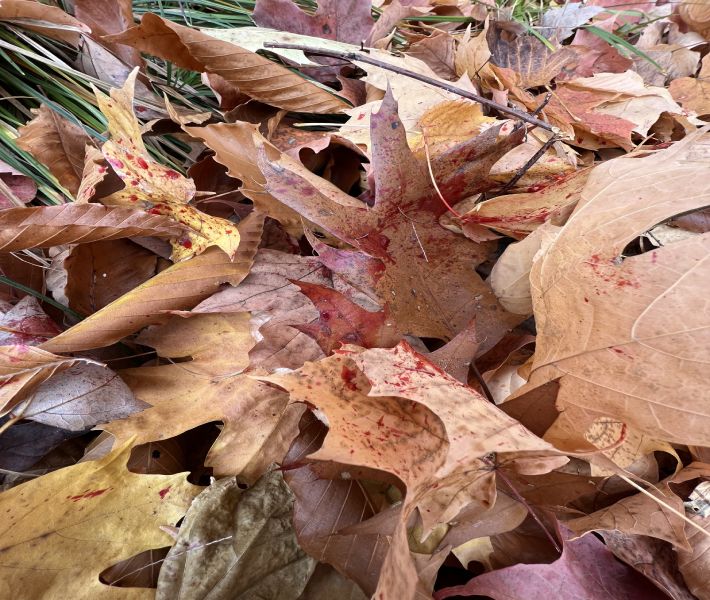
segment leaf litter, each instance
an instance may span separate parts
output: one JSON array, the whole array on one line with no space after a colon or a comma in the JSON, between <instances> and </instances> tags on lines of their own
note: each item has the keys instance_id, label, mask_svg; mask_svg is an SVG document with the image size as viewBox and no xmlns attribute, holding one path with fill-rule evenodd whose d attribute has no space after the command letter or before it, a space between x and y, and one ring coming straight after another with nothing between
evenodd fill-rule
<instances>
[{"instance_id":1,"label":"leaf litter","mask_svg":"<svg viewBox=\"0 0 710 600\"><path fill-rule=\"evenodd\" d=\"M100 118L89 125L48 103L23 116L13 151L23 160L4 163L0 181L0 497L6 516L0 562L3 595L33 598L364 598L407 600L485 595L497 599L558 598L710 598L708 579L710 445L707 398L710 160L706 82L710 15L698 4L648 1L629 11L614 0L580 3L398 2L257 0L251 26L233 27L136 10L140 3L76 2L73 14L29 0L2 3L0 19L12 34L75 46L93 91L82 96ZM32 159L43 169L62 201L46 206L46 183L17 167ZM117 23L101 25L104 8Z\"/></svg>"}]
</instances>

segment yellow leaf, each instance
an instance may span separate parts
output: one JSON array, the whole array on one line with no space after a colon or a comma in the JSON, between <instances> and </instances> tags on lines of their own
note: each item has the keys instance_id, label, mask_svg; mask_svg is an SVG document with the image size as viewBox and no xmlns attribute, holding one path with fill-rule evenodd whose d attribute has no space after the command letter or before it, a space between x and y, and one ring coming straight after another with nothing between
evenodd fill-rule
<instances>
[{"instance_id":1,"label":"yellow leaf","mask_svg":"<svg viewBox=\"0 0 710 600\"><path fill-rule=\"evenodd\" d=\"M46 600L57 600L69 598L105 598L128 599L153 597L154 590L111 587L100 582L99 574L114 563L145 550L171 544L171 539L159 527L175 525L201 488L188 484L184 475L140 475L129 472L126 467L131 449L130 442L97 462L85 462L50 473L2 493L0 500L4 526L1 533L0 560L2 567L0 598L42 598Z\"/></svg>"},{"instance_id":2,"label":"yellow leaf","mask_svg":"<svg viewBox=\"0 0 710 600\"><path fill-rule=\"evenodd\" d=\"M235 225L227 220L202 213L189 204L196 192L194 182L172 169L158 163L152 159L142 140L139 122L133 113L133 101L135 81L138 69L131 73L122 89L111 89L110 97L94 89L100 109L107 118L109 126L109 139L102 147L103 154L125 185L124 189L102 199L103 204L139 207L153 214L167 215L190 229L185 234L172 241L174 262L181 261L201 253L210 246L217 246L233 259L239 244L239 234Z\"/></svg>"}]
</instances>

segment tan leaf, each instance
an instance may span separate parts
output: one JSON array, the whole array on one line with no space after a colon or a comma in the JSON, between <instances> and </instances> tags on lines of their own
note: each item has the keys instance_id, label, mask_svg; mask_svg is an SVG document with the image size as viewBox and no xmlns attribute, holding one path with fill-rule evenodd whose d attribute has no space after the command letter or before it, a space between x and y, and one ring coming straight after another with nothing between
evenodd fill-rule
<instances>
[{"instance_id":1,"label":"tan leaf","mask_svg":"<svg viewBox=\"0 0 710 600\"><path fill-rule=\"evenodd\" d=\"M109 139L102 147L102 152L116 173L126 185L123 189L100 200L105 204L140 207L150 213L169 216L186 227L183 235L172 240L173 252L171 258L177 262L201 253L210 246L218 246L231 258L236 254L239 243L238 228L230 221L204 213L188 204L195 194L195 185L193 181L153 160L142 141L140 125L133 111L134 87L138 69L135 69L127 79L122 89L112 89L109 97L94 88L99 107L106 117L109 125Z\"/></svg>"},{"instance_id":2,"label":"tan leaf","mask_svg":"<svg viewBox=\"0 0 710 600\"><path fill-rule=\"evenodd\" d=\"M119 207L105 207L93 204L68 204L57 206L17 208L0 211L0 252L13 252L29 248L48 247L63 244L89 242L139 236L158 236L163 237L179 235L184 228L167 217L149 214L134 209Z\"/></svg>"},{"instance_id":3,"label":"tan leaf","mask_svg":"<svg viewBox=\"0 0 710 600\"><path fill-rule=\"evenodd\" d=\"M698 358L709 345L707 317L697 282L708 279L708 236L699 235L634 257L620 257L627 243L669 217L707 205L710 200L708 177L709 137L700 131L667 149L641 158L623 157L605 162L592 172L577 208L545 255L534 265L531 278L538 337L530 381L517 395L553 380L560 379L559 409L571 403L599 416L612 416L657 439L710 446L710 416L704 403L706 376L704 365Z\"/></svg>"},{"instance_id":4,"label":"tan leaf","mask_svg":"<svg viewBox=\"0 0 710 600\"><path fill-rule=\"evenodd\" d=\"M277 598L285 600L296 600L304 589L316 564L298 545L291 519L293 496L279 471L264 474L252 487L245 491L239 488L236 478L232 477L214 483L195 498L180 528L180 532L160 572L155 600L170 600L181 597L203 598L207 595L214 600L235 600L239 598Z\"/></svg>"},{"instance_id":5,"label":"tan leaf","mask_svg":"<svg viewBox=\"0 0 710 600\"><path fill-rule=\"evenodd\" d=\"M58 356L36 347L20 345L0 346L0 411L4 414L31 393L43 382L56 373L63 371L80 362L94 364L98 364L87 359Z\"/></svg>"},{"instance_id":6,"label":"tan leaf","mask_svg":"<svg viewBox=\"0 0 710 600\"><path fill-rule=\"evenodd\" d=\"M696 597L704 600L710 596L710 583L707 578L710 542L710 518L698 515L690 514L689 518L705 530L706 534L689 525L685 525L687 538L692 550L688 552L678 552L678 566L689 589ZM678 483L702 477L702 481L708 481L710 467L703 463L692 463L671 480Z\"/></svg>"},{"instance_id":7,"label":"tan leaf","mask_svg":"<svg viewBox=\"0 0 710 600\"><path fill-rule=\"evenodd\" d=\"M583 169L570 174L561 180L539 189L533 187L529 191L499 196L476 204L473 209L463 215L463 222L485 226L517 239L521 239L537 229L544 223L548 221L555 225L560 225L564 223L578 201L582 190L590 173L589 169Z\"/></svg>"},{"instance_id":8,"label":"tan leaf","mask_svg":"<svg viewBox=\"0 0 710 600\"><path fill-rule=\"evenodd\" d=\"M238 224L242 237L237 255L232 261L219 248L212 248L192 259L175 264L46 343L44 348L59 352L68 352L106 346L114 343L148 325L158 323L166 319L165 311L190 309L218 290L222 283L237 284L247 275L260 241L264 218L255 212Z\"/></svg>"},{"instance_id":9,"label":"tan leaf","mask_svg":"<svg viewBox=\"0 0 710 600\"><path fill-rule=\"evenodd\" d=\"M97 462L85 462L50 473L2 493L0 500L4 521L1 553L5 571L0 588L5 597L60 598L152 598L153 590L110 587L99 581L99 573L119 560L144 550L163 545L171 539L159 529L161 525L174 525L183 515L199 488L186 482L185 475L137 475L127 471L126 464L131 448L127 444ZM132 531L130 536L123 535L128 530ZM44 518L36 518L40 511Z\"/></svg>"},{"instance_id":10,"label":"tan leaf","mask_svg":"<svg viewBox=\"0 0 710 600\"><path fill-rule=\"evenodd\" d=\"M144 344L154 346L160 356L171 358L192 357L192 361L153 367L146 367L124 370L121 375L138 399L153 405L149 409L124 419L111 422L101 428L115 435L119 444L135 436L138 444L170 438L199 425L213 421L223 421L224 428L208 454L206 464L212 467L217 476L234 475L251 482L256 480L270 464L282 460L296 431L303 407L289 404L287 394L241 374L249 366L249 351L254 344L248 312L228 314L199 314L188 318L176 317L157 331L149 330L139 339Z\"/></svg>"},{"instance_id":11,"label":"tan leaf","mask_svg":"<svg viewBox=\"0 0 710 600\"><path fill-rule=\"evenodd\" d=\"M67 43L77 46L82 33L89 33L89 29L85 24L71 16L56 6L51 6L32 0L4 0L0 6L0 21L7 21L18 26Z\"/></svg>"},{"instance_id":12,"label":"tan leaf","mask_svg":"<svg viewBox=\"0 0 710 600\"><path fill-rule=\"evenodd\" d=\"M139 51L122 44L113 44L105 42L102 38L107 35L119 33L134 24L134 19L131 0L74 0L74 14L84 24L91 28L93 37L104 44L112 53L130 67L141 65L142 61Z\"/></svg>"},{"instance_id":13,"label":"tan leaf","mask_svg":"<svg viewBox=\"0 0 710 600\"><path fill-rule=\"evenodd\" d=\"M116 373L109 369L95 364L79 363L62 372L56 373L36 389L29 398L14 408L11 414L18 414L23 418L72 431L83 431L91 428L98 424L125 417L146 408L146 404L135 399L131 391Z\"/></svg>"},{"instance_id":14,"label":"tan leaf","mask_svg":"<svg viewBox=\"0 0 710 600\"><path fill-rule=\"evenodd\" d=\"M695 2L691 0L684 0L679 7L679 13L684 22L693 30L703 35L706 39L710 34L710 6L701 2Z\"/></svg>"},{"instance_id":15,"label":"tan leaf","mask_svg":"<svg viewBox=\"0 0 710 600\"><path fill-rule=\"evenodd\" d=\"M68 120L54 111L45 104L33 111L36 116L30 121L19 129L19 136L16 141L18 146L29 153L37 160L46 166L57 179L72 195L76 196L81 182L84 162L85 148L91 139L82 128Z\"/></svg>"},{"instance_id":16,"label":"tan leaf","mask_svg":"<svg viewBox=\"0 0 710 600\"><path fill-rule=\"evenodd\" d=\"M142 17L141 24L119 34L106 37L106 41L126 44L143 52L167 59L178 66L195 71L213 73L219 75L248 95L255 99L287 110L301 112L328 113L339 112L349 106L326 88L314 84L276 63L234 44L219 40L197 30L174 23L148 12Z\"/></svg>"}]
</instances>

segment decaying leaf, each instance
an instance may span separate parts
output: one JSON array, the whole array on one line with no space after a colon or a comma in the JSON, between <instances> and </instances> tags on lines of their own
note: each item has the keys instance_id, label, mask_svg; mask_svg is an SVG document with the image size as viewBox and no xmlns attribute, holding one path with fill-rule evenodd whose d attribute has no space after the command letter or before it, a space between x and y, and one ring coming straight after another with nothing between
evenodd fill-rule
<instances>
[{"instance_id":1,"label":"decaying leaf","mask_svg":"<svg viewBox=\"0 0 710 600\"><path fill-rule=\"evenodd\" d=\"M165 600L181 597L233 600L259 597L295 600L300 596L315 566L315 561L306 555L298 545L291 520L292 495L280 472L273 471L262 476L252 487L245 491L239 487L235 478L226 478L214 483L196 498L186 516L175 544L166 557L164 566L161 570L156 599Z\"/></svg>"}]
</instances>

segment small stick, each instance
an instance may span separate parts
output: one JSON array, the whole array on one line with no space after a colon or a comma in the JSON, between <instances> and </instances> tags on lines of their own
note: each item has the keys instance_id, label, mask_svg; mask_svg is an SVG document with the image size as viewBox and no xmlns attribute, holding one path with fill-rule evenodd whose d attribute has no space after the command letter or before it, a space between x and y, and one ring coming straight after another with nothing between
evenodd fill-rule
<instances>
[{"instance_id":1,"label":"small stick","mask_svg":"<svg viewBox=\"0 0 710 600\"><path fill-rule=\"evenodd\" d=\"M516 173L512 179L505 184L501 190L501 192L505 192L516 184L525 174L545 153L559 138L555 134L545 142L545 143Z\"/></svg>"},{"instance_id":2,"label":"small stick","mask_svg":"<svg viewBox=\"0 0 710 600\"><path fill-rule=\"evenodd\" d=\"M503 105L453 85L379 60L371 57L364 53L329 50L296 44L265 42L263 48L274 48L299 50L311 54L362 62L417 80L421 82L450 92L465 98L472 100L535 126L553 132L551 125L526 113Z\"/></svg>"},{"instance_id":3,"label":"small stick","mask_svg":"<svg viewBox=\"0 0 710 600\"><path fill-rule=\"evenodd\" d=\"M543 100L539 106L535 108L535 109L531 114L531 116L536 117L540 114L552 98L552 92L548 92ZM514 126L513 131L519 130L523 125L522 121Z\"/></svg>"}]
</instances>

